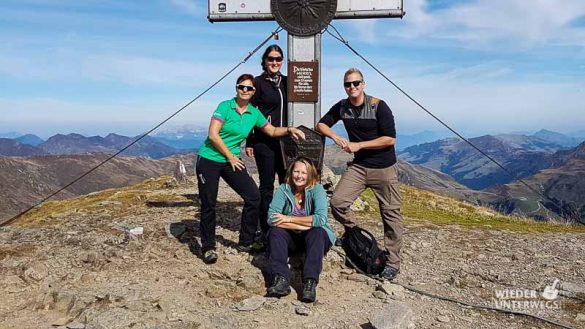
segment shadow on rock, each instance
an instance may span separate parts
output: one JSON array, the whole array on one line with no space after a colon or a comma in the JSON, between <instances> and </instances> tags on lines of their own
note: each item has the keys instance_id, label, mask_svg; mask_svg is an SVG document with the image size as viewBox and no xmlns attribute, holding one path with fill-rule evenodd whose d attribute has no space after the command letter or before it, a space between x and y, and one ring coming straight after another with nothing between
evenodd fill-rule
<instances>
[{"instance_id":1,"label":"shadow on rock","mask_svg":"<svg viewBox=\"0 0 585 329\"><path fill-rule=\"evenodd\" d=\"M180 221L169 224L168 229L168 233L177 239L181 243L187 245L191 253L202 259L201 246L200 241L199 221L193 220L182 220ZM236 249L238 246L236 242L226 239L222 235L216 234L216 241L220 244L224 246Z\"/></svg>"}]
</instances>

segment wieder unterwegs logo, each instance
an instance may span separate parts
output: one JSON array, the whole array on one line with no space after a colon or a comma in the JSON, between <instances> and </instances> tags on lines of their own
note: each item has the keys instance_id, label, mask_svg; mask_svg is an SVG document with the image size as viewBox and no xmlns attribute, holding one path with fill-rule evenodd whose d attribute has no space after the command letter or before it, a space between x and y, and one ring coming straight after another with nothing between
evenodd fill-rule
<instances>
[{"instance_id":1,"label":"wieder unterwegs logo","mask_svg":"<svg viewBox=\"0 0 585 329\"><path fill-rule=\"evenodd\" d=\"M561 308L561 304L558 300L559 289L558 288L560 281L555 279L550 285L545 286L542 292L536 290L526 289L512 289L514 288L499 289L494 291L494 299L493 297L494 306L500 308L516 310L543 309L550 309L557 310Z\"/></svg>"}]
</instances>

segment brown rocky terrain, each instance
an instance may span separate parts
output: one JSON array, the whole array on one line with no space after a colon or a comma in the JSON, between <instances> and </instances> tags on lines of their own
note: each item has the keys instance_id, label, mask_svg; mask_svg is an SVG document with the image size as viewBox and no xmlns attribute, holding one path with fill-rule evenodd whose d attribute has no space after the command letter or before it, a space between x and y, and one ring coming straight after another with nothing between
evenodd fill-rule
<instances>
[{"instance_id":1,"label":"brown rocky terrain","mask_svg":"<svg viewBox=\"0 0 585 329\"><path fill-rule=\"evenodd\" d=\"M31 212L12 225L0 229L0 328L269 328L372 328L371 321L379 328L555 328L555 326L527 317L471 308L419 294L396 285L384 284L356 273L344 265L341 256L334 249L328 253L318 290L318 302L304 305L297 301L295 292L283 299L264 298L263 254L251 255L235 249L242 201L228 187L220 185L218 220L219 263L208 267L199 258L198 229L198 201L194 183L179 185L172 179L165 177L125 188L108 190L63 201L49 202ZM585 231L584 227L537 223L500 216L487 209L475 207L411 187L402 186L405 227L402 271L396 282L439 295L486 306L493 306L505 299L495 296L499 291L535 291L533 301L542 301L541 290L556 278L560 280L560 294L549 308L522 310L579 328L585 326L585 263L582 258L585 248ZM381 226L371 194L365 193L358 212L362 224L381 236ZM299 289L299 271L293 266L293 288ZM331 221L338 233L342 229ZM524 300L513 296L510 300Z\"/></svg>"},{"instance_id":2,"label":"brown rocky terrain","mask_svg":"<svg viewBox=\"0 0 585 329\"><path fill-rule=\"evenodd\" d=\"M3 200L0 204L0 222L8 219L38 202L43 198L58 190L106 159L109 155L97 153L93 154L50 156L16 157L0 157L0 196ZM78 183L73 185L54 197L58 200L114 187L122 187L138 183L147 178L159 176L165 174L172 174L178 158L170 158L157 161L139 157L116 157L86 177ZM190 161L188 157L185 161Z\"/></svg>"}]
</instances>

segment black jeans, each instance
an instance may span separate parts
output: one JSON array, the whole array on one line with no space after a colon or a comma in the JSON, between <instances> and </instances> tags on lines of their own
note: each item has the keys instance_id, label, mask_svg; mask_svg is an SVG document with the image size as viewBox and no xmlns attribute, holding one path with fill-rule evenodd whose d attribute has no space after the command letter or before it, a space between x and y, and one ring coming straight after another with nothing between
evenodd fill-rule
<instances>
[{"instance_id":1,"label":"black jeans","mask_svg":"<svg viewBox=\"0 0 585 329\"><path fill-rule=\"evenodd\" d=\"M201 204L200 209L200 227L202 250L204 252L208 250L215 249L216 243L216 204L220 177L224 179L226 183L244 199L244 207L242 211L239 244L245 246L250 245L253 241L258 221L258 211L260 203L260 195L257 187L255 183L248 173L246 169L234 171L229 163L220 163L198 156L196 163L196 168L198 183L199 196Z\"/></svg>"},{"instance_id":2,"label":"black jeans","mask_svg":"<svg viewBox=\"0 0 585 329\"><path fill-rule=\"evenodd\" d=\"M269 229L267 221L269 206L273 198L275 175L278 174L279 184L282 184L284 181L286 170L284 166L279 140L275 139L266 143L260 142L254 144L254 155L259 175L260 184L259 189L261 198L260 205L260 220L259 227L264 236L266 235Z\"/></svg>"},{"instance_id":3,"label":"black jeans","mask_svg":"<svg viewBox=\"0 0 585 329\"><path fill-rule=\"evenodd\" d=\"M303 271L303 280L310 279L314 279L318 282L322 267L323 258L330 248L331 244L326 231L322 228L318 227L314 227L307 231L303 231L297 232L276 227L272 227L269 231L268 236L269 243L268 272L273 276L277 274L289 279L289 269L287 263L290 252L298 250L305 250L305 259Z\"/></svg>"}]
</instances>

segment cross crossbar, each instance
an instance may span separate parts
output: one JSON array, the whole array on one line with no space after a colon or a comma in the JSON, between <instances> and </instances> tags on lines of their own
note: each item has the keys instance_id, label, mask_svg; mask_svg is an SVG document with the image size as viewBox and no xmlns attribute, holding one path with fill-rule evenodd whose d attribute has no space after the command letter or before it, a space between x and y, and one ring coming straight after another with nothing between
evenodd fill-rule
<instances>
[{"instance_id":1,"label":"cross crossbar","mask_svg":"<svg viewBox=\"0 0 585 329\"><path fill-rule=\"evenodd\" d=\"M271 11L270 0L208 0L208 19L210 22L233 21L268 21L275 20ZM334 19L350 19L403 17L405 13L403 9L403 0L338 0L337 8Z\"/></svg>"}]
</instances>

